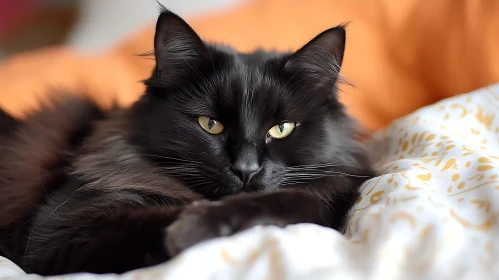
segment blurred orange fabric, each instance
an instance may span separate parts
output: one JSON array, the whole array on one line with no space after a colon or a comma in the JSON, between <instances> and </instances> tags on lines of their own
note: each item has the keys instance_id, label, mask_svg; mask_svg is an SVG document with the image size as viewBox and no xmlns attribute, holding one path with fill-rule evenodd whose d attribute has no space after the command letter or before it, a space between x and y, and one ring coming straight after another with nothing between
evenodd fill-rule
<instances>
[{"instance_id":1,"label":"blurred orange fabric","mask_svg":"<svg viewBox=\"0 0 499 280\"><path fill-rule=\"evenodd\" d=\"M227 43L242 51L250 51L259 46L281 50L296 49L323 30L344 22L349 22L346 52L342 73L355 87L342 87L341 97L351 113L371 130L379 129L395 119L411 112L418 108L446 97L465 92L499 81L499 1L479 0L440 0L431 2L418 0L318 0L305 2L301 0L256 0L236 8L188 21L203 38L212 41ZM152 24L135 34L115 48L100 55L87 56L62 47L36 51L12 56L0 66L0 106L18 116L34 106L55 88L92 96L104 105L110 105L115 98L121 105L127 105L136 100L144 90L140 81L149 75L154 62L135 55L152 49L154 28Z\"/></svg>"}]
</instances>

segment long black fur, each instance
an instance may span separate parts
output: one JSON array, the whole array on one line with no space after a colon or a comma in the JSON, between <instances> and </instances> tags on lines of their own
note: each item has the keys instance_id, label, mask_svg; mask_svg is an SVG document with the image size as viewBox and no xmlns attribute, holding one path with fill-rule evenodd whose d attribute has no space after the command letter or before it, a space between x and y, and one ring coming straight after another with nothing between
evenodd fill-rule
<instances>
[{"instance_id":1,"label":"long black fur","mask_svg":"<svg viewBox=\"0 0 499 280\"><path fill-rule=\"evenodd\" d=\"M326 30L294 53L283 54L259 51L249 54L239 53L227 47L205 44L182 18L163 8L157 23L154 54L157 66L148 80L146 94L131 107L105 111L90 100L69 97L53 102L34 112L22 121L0 114L0 245L0 253L13 260L28 272L49 275L73 272L118 273L163 262L187 248L204 240L230 234L261 224L284 225L309 222L338 229L357 196L359 185L374 175L366 151L355 140L355 124L338 101L337 86L345 44L345 28L341 26ZM272 139L268 134L270 127L283 122L293 122L298 125L289 136L282 139ZM226 130L215 136L203 130L197 120L199 116L208 116L221 122ZM234 166L235 162L257 166L250 180L244 180Z\"/></svg>"}]
</instances>

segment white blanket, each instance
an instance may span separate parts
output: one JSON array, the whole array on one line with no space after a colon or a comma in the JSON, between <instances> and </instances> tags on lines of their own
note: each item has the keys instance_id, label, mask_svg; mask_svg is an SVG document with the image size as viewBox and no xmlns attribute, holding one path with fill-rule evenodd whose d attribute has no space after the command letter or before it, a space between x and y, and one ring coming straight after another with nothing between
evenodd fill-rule
<instances>
[{"instance_id":1,"label":"white blanket","mask_svg":"<svg viewBox=\"0 0 499 280\"><path fill-rule=\"evenodd\" d=\"M97 276L85 274L67 276L58 279L237 279L431 279L499 279L499 223L499 84L442 101L396 121L383 131L378 132L368 144L376 153L376 165L382 175L367 182L362 188L362 194L352 211L343 235L327 228L305 224L292 226L282 229L271 227L258 227L229 238L223 238L195 246L169 263L120 275ZM16 266L0 258L0 276L16 276L20 278L41 279L34 275L26 275Z\"/></svg>"}]
</instances>

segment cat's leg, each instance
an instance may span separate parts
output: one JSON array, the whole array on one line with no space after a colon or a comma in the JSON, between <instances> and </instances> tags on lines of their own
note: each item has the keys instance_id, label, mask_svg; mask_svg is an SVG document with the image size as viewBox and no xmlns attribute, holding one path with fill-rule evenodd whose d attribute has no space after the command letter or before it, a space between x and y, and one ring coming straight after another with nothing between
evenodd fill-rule
<instances>
[{"instance_id":1,"label":"cat's leg","mask_svg":"<svg viewBox=\"0 0 499 280\"><path fill-rule=\"evenodd\" d=\"M276 225L282 227L290 224L305 223L312 223L337 229L342 225L345 214L353 204L357 196L356 192L342 195L341 199L333 200L326 199L319 193L294 190L284 190L278 192L263 194L243 194L217 202L198 202L186 208L176 221L167 229L166 244L170 255L175 255L187 248L202 241L217 237L230 235L257 225Z\"/></svg>"},{"instance_id":2,"label":"cat's leg","mask_svg":"<svg viewBox=\"0 0 499 280\"><path fill-rule=\"evenodd\" d=\"M164 248L164 229L178 217L179 209L172 206L157 206L145 203L145 199L134 194L123 192L96 195L92 198L76 193L70 199L52 205L46 205L41 208L31 227L26 231L25 244L20 247L19 262L28 273L36 273L44 275L52 275L76 272L111 273L118 273L155 264L167 260L168 256Z\"/></svg>"}]
</instances>

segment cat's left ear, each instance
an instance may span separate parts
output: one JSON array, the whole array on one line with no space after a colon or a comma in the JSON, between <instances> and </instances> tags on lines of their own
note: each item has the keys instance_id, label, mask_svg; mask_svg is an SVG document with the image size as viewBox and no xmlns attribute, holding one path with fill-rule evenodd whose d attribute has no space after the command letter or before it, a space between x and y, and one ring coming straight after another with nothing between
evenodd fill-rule
<instances>
[{"instance_id":1,"label":"cat's left ear","mask_svg":"<svg viewBox=\"0 0 499 280\"><path fill-rule=\"evenodd\" d=\"M318 35L304 46L289 57L285 64L284 70L293 74L297 72L303 75L305 81L310 83L315 86L325 86L333 88L339 78L340 69L342 64L345 46L346 35L345 26L341 25L327 30Z\"/></svg>"},{"instance_id":2,"label":"cat's left ear","mask_svg":"<svg viewBox=\"0 0 499 280\"><path fill-rule=\"evenodd\" d=\"M196 73L196 69L210 57L209 51L201 39L193 29L181 18L172 12L161 6L161 12L156 25L156 31L154 41L154 49L156 64L156 73L161 79L165 84L180 83L190 74Z\"/></svg>"}]
</instances>

